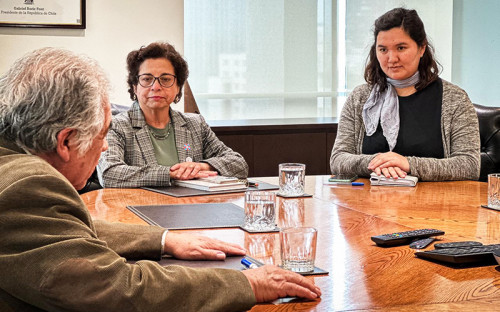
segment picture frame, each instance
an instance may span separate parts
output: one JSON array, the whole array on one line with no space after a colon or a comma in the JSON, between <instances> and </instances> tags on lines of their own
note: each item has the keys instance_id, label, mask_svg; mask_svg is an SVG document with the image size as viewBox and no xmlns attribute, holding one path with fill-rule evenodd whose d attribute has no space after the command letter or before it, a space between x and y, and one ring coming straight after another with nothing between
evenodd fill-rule
<instances>
[{"instance_id":1,"label":"picture frame","mask_svg":"<svg viewBox=\"0 0 500 312\"><path fill-rule=\"evenodd\" d=\"M86 0L2 0L0 3L0 27L21 27L44 28L57 28L86 29Z\"/></svg>"}]
</instances>

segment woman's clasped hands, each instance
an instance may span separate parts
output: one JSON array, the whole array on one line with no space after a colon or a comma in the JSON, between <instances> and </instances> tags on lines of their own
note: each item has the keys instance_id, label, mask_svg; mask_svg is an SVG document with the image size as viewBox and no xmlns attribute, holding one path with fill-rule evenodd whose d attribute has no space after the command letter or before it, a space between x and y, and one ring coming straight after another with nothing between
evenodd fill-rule
<instances>
[{"instance_id":1,"label":"woman's clasped hands","mask_svg":"<svg viewBox=\"0 0 500 312\"><path fill-rule=\"evenodd\" d=\"M193 162L181 162L183 163L178 163L170 167L170 178L178 180L188 180L198 178L205 178L210 176L214 176L218 175L218 172L214 170L214 168L207 163Z\"/></svg>"},{"instance_id":2,"label":"woman's clasped hands","mask_svg":"<svg viewBox=\"0 0 500 312\"><path fill-rule=\"evenodd\" d=\"M391 178L391 177L395 179L400 178L405 178L407 174L410 170L410 166L407 158L399 154L392 152L378 153L369 163L368 168L374 172L378 175L383 175L387 178Z\"/></svg>"}]
</instances>

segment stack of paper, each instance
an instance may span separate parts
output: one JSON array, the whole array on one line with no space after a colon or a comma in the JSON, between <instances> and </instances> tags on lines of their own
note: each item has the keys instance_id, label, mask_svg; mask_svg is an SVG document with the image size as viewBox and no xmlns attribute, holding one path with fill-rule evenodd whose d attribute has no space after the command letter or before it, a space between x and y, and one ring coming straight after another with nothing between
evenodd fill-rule
<instances>
[{"instance_id":1,"label":"stack of paper","mask_svg":"<svg viewBox=\"0 0 500 312\"><path fill-rule=\"evenodd\" d=\"M236 190L240 189L244 191L247 187L245 183L240 181L236 178L223 177L219 176L215 176L215 177L199 179L189 180L175 180L174 185L190 188L207 191L213 191Z\"/></svg>"},{"instance_id":2,"label":"stack of paper","mask_svg":"<svg viewBox=\"0 0 500 312\"><path fill-rule=\"evenodd\" d=\"M215 175L217 176L212 176L204 178L200 178L197 180L203 181L220 184L225 184L230 183L239 182L239 179L235 177L231 177L223 176Z\"/></svg>"},{"instance_id":3,"label":"stack of paper","mask_svg":"<svg viewBox=\"0 0 500 312\"><path fill-rule=\"evenodd\" d=\"M386 178L386 177L382 175L378 176L376 173L372 172L370 178L371 185L375 185L396 186L408 186L415 187L418 181L418 178L413 176L408 175L404 178L392 179L394 178Z\"/></svg>"}]
</instances>

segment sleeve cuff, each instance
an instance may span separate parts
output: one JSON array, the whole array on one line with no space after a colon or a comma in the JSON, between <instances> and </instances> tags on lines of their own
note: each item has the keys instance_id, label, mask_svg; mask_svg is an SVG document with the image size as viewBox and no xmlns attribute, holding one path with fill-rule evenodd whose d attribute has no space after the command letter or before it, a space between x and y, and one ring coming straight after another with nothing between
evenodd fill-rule
<instances>
[{"instance_id":1,"label":"sleeve cuff","mask_svg":"<svg viewBox=\"0 0 500 312\"><path fill-rule=\"evenodd\" d=\"M163 233L162 235L161 244L161 253L163 256L164 252L164 248L166 239L166 236L168 232L167 228Z\"/></svg>"}]
</instances>

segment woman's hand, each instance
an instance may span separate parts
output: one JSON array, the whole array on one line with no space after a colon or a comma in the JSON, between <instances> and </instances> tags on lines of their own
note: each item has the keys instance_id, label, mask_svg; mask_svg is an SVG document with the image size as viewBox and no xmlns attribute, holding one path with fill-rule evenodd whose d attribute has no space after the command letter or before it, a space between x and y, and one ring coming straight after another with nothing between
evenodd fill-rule
<instances>
[{"instance_id":1,"label":"woman's hand","mask_svg":"<svg viewBox=\"0 0 500 312\"><path fill-rule=\"evenodd\" d=\"M179 163L174 165L170 168L170 178L178 180L188 180L196 178L203 178L211 176L214 176L218 174L208 163L188 162Z\"/></svg>"},{"instance_id":2,"label":"woman's hand","mask_svg":"<svg viewBox=\"0 0 500 312\"><path fill-rule=\"evenodd\" d=\"M383 175L388 178L394 178L396 179L400 177L404 178L410 170L409 165L407 158L399 154L392 152L388 152L384 153L381 153L375 156L369 163L368 168L373 171L378 175Z\"/></svg>"}]
</instances>

